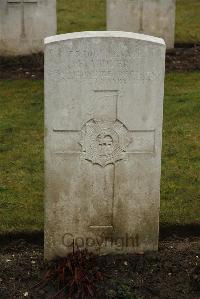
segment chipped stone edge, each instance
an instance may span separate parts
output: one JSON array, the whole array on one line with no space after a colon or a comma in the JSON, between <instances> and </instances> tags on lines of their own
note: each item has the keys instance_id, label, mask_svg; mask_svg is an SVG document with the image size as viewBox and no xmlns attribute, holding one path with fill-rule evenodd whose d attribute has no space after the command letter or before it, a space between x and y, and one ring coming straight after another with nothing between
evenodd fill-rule
<instances>
[{"instance_id":1,"label":"chipped stone edge","mask_svg":"<svg viewBox=\"0 0 200 299\"><path fill-rule=\"evenodd\" d=\"M166 47L165 41L161 38L156 37L148 35L136 33L120 31L86 31L84 32L78 32L63 34L51 36L44 39L44 44L47 45L51 43L59 42L69 40L84 38L97 37L110 37L123 38L127 38L136 40L149 42L162 45Z\"/></svg>"}]
</instances>

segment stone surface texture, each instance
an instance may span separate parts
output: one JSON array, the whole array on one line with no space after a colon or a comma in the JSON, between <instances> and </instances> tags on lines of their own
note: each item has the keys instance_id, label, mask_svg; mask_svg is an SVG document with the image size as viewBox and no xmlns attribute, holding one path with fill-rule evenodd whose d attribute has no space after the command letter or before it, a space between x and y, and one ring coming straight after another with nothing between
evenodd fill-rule
<instances>
[{"instance_id":1,"label":"stone surface texture","mask_svg":"<svg viewBox=\"0 0 200 299\"><path fill-rule=\"evenodd\" d=\"M147 34L154 36L163 38L165 40L166 44L169 49L174 47L175 21L176 0L107 0L107 30L119 30L128 31Z\"/></svg>"},{"instance_id":2,"label":"stone surface texture","mask_svg":"<svg viewBox=\"0 0 200 299\"><path fill-rule=\"evenodd\" d=\"M127 32L106 32L86 32L62 35L50 37L45 40L45 257L50 260L56 256L62 256L76 248L85 248L99 254L135 252L140 252L158 249L161 157L165 52L165 44L163 40L144 35Z\"/></svg>"},{"instance_id":3,"label":"stone surface texture","mask_svg":"<svg viewBox=\"0 0 200 299\"><path fill-rule=\"evenodd\" d=\"M0 0L0 56L19 55L26 55L43 51L44 47L44 38L51 35L56 34L57 27L56 8L56 0Z\"/></svg>"}]
</instances>

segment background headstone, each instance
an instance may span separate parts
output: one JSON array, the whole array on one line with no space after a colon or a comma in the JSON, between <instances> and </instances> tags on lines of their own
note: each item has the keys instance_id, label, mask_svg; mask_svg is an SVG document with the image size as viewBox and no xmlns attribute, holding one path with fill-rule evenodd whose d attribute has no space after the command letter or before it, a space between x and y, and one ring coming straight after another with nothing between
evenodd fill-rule
<instances>
[{"instance_id":1,"label":"background headstone","mask_svg":"<svg viewBox=\"0 0 200 299\"><path fill-rule=\"evenodd\" d=\"M45 258L50 259L56 256L63 256L77 246L99 253L122 252L138 252L157 249L158 242L161 157L164 71L165 59L165 45L162 39L138 34L119 32L83 32L46 38L45 61L45 161L46 182L45 199Z\"/></svg>"},{"instance_id":2,"label":"background headstone","mask_svg":"<svg viewBox=\"0 0 200 299\"><path fill-rule=\"evenodd\" d=\"M165 41L167 48L174 48L175 22L175 16L176 4L175 0L107 0L107 30L119 30L128 31L147 34L158 37L162 37Z\"/></svg>"},{"instance_id":3,"label":"background headstone","mask_svg":"<svg viewBox=\"0 0 200 299\"><path fill-rule=\"evenodd\" d=\"M57 23L56 18L56 0L1 0L0 3L0 55L4 56L9 55L23 55L35 53L43 51L44 45L43 41L45 37L56 34Z\"/></svg>"}]
</instances>

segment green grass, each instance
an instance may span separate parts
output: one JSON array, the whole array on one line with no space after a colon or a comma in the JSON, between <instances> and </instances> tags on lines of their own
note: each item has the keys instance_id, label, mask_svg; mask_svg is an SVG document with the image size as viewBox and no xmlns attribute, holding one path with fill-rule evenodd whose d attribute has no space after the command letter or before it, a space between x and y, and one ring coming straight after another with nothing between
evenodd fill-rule
<instances>
[{"instance_id":1,"label":"green grass","mask_svg":"<svg viewBox=\"0 0 200 299\"><path fill-rule=\"evenodd\" d=\"M58 34L62 33L82 31L99 30L106 30L106 0L58 0L57 2L58 30ZM200 42L200 0L177 0L176 19L176 42L183 43Z\"/></svg>"},{"instance_id":2,"label":"green grass","mask_svg":"<svg viewBox=\"0 0 200 299\"><path fill-rule=\"evenodd\" d=\"M0 81L0 98L1 102L0 117L0 163L1 167L0 184L0 232L17 231L30 231L41 230L43 226L43 132L43 81L38 81L23 80L21 81ZM164 117L163 155L162 160L161 207L161 222L174 224L179 223L185 224L190 223L200 223L200 204L198 175L200 171L200 161L198 144L199 140L199 116L200 104L199 99L200 87L199 83L200 79L200 73L192 73L182 74L168 74L166 78L166 83Z\"/></svg>"},{"instance_id":3,"label":"green grass","mask_svg":"<svg viewBox=\"0 0 200 299\"><path fill-rule=\"evenodd\" d=\"M101 30L105 30L106 26L106 4L105 0L58 0L57 3L58 30L58 34L62 33L82 31Z\"/></svg>"},{"instance_id":4,"label":"green grass","mask_svg":"<svg viewBox=\"0 0 200 299\"><path fill-rule=\"evenodd\" d=\"M199 98L200 90L200 73L174 74L168 74L166 78L164 118L163 150L162 163L161 205L161 222L176 223L195 223L200 222L200 161L200 125L199 121L200 115L200 102Z\"/></svg>"},{"instance_id":5,"label":"green grass","mask_svg":"<svg viewBox=\"0 0 200 299\"><path fill-rule=\"evenodd\" d=\"M1 167L0 172L0 231L17 231L42 229L43 223L43 204L42 200L43 196L43 82L33 81L2 81L0 84L0 99L1 103L0 126L0 163Z\"/></svg>"},{"instance_id":6,"label":"green grass","mask_svg":"<svg viewBox=\"0 0 200 299\"><path fill-rule=\"evenodd\" d=\"M177 1L176 18L176 31L175 38L176 42L190 43L195 42L200 42L200 0L176 0Z\"/></svg>"}]
</instances>

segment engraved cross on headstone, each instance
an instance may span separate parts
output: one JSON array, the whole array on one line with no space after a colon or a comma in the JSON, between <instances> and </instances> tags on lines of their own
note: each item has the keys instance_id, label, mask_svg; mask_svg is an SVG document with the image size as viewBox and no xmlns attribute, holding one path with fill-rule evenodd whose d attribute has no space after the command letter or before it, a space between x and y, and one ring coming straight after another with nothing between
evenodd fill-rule
<instances>
[{"instance_id":1,"label":"engraved cross on headstone","mask_svg":"<svg viewBox=\"0 0 200 299\"><path fill-rule=\"evenodd\" d=\"M92 217L90 228L93 229L109 229L113 230L114 226L113 215L113 211L115 196L115 183L116 161L125 160L127 155L144 154L155 154L155 131L153 128L148 130L130 130L123 124L119 118L118 111L118 90L99 90L94 92L94 96L91 103L93 112L91 112L91 119L79 130L69 130L66 128L54 127L53 131L56 133L63 132L67 133L70 140L70 150L59 151L55 151L54 154L59 155L80 155L81 159L86 160L94 165L94 181L92 184L97 192L93 195L94 201L98 203L97 213L101 214L100 208L104 211L102 217ZM77 139L82 148L77 151ZM95 223L99 218L101 219L101 223ZM107 215L105 215L105 207L106 206ZM102 190L102 193L97 191Z\"/></svg>"},{"instance_id":2,"label":"engraved cross on headstone","mask_svg":"<svg viewBox=\"0 0 200 299\"><path fill-rule=\"evenodd\" d=\"M25 10L24 6L28 4L28 5L32 4L36 4L39 2L36 0L7 0L8 5L20 5L21 9L21 38L25 38L26 34L25 29Z\"/></svg>"}]
</instances>

